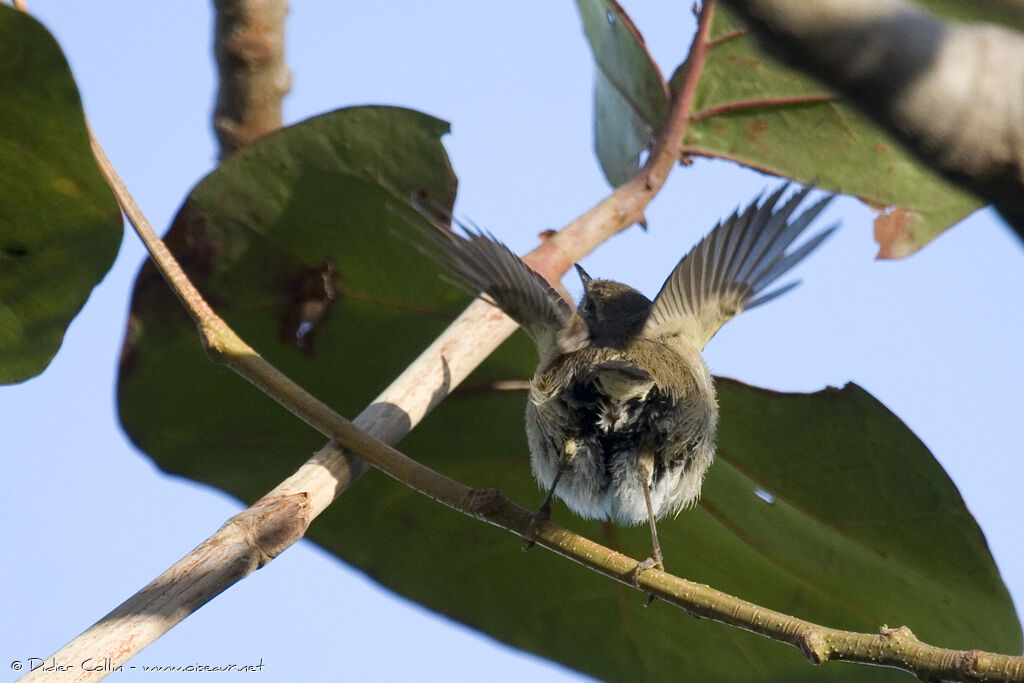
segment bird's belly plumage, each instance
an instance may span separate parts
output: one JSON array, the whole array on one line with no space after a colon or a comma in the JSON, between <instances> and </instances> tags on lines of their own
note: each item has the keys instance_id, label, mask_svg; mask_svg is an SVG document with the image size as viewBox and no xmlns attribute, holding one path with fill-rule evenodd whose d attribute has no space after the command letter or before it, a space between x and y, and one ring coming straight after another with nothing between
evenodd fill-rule
<instances>
[{"instance_id":1,"label":"bird's belly plumage","mask_svg":"<svg viewBox=\"0 0 1024 683\"><path fill-rule=\"evenodd\" d=\"M613 520L622 524L637 524L649 519L641 477L648 479L653 512L657 518L672 513L697 500L703 476L713 458L715 425L717 414L711 380L702 363L684 392L668 393L659 382L659 367L682 364L683 360L669 350L657 349L653 359L649 349L641 360L625 350L596 349L584 363L559 363L558 359L534 378L527 414L532 469L541 487L548 491L563 468L554 494L584 518ZM556 391L545 391L549 387L561 387Z\"/></svg>"}]
</instances>

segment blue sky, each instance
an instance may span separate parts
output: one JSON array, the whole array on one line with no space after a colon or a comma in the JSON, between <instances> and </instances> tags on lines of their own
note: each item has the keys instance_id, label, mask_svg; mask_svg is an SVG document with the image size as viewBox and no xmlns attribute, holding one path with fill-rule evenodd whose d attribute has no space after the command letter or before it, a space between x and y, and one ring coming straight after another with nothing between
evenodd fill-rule
<instances>
[{"instance_id":1,"label":"blue sky","mask_svg":"<svg viewBox=\"0 0 1024 683\"><path fill-rule=\"evenodd\" d=\"M875 262L870 211L849 198L832 205L826 220L843 220L844 228L798 270L803 286L723 327L705 353L713 372L769 388L807 391L854 381L872 392L914 430L948 471L983 530L1019 609L1024 606L1024 552L1019 541L1020 487L1024 474L1019 437L1020 389L1023 385L1024 249L991 211L981 211L907 261ZM592 65L573 2L476 3L343 2L294 2L288 21L288 56L294 89L285 102L287 123L346 105L383 102L418 109L453 122L446 144L461 184L457 211L486 226L519 252L530 249L541 229L562 226L609 192L591 153ZM162 474L127 442L117 422L113 390L131 285L145 252L129 231L116 264L72 325L59 355L44 375L19 386L0 388L0 472L9 488L0 505L0 531L7 547L0 643L4 662L46 656L124 600L218 528L240 505L217 491ZM559 667L506 648L391 595L309 543L303 542L226 592L135 658L136 665L266 664L261 681L339 677L378 680L439 679L556 681L580 677ZM104 147L154 225L167 226L188 191L216 162L210 119L215 87L212 54L212 3L83 3L66 0L32 0L29 7L59 39L79 83L88 116ZM652 295L678 258L718 220L774 181L724 162L700 162L676 172L648 212L649 233L633 228L583 262L591 275L623 280ZM683 58L693 26L686 3L624 2L666 73Z\"/></svg>"}]
</instances>

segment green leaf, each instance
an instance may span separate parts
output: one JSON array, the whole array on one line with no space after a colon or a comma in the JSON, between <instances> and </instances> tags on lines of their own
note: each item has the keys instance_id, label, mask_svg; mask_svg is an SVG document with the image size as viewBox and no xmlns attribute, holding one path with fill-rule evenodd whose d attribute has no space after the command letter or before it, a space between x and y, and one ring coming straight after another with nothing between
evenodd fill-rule
<instances>
[{"instance_id":1,"label":"green leaf","mask_svg":"<svg viewBox=\"0 0 1024 683\"><path fill-rule=\"evenodd\" d=\"M829 621L862 631L884 624L908 624L922 640L952 648L969 641L999 652L1020 652L1021 627L983 536L952 482L917 437L876 399L855 384L810 394L783 394L749 387L730 380L718 380L723 423L729 421L719 440L719 463L727 466L709 485L705 509L725 528L742 528L741 541L778 568L800 577L805 586L802 590L779 594L799 613L808 613L802 605L817 603L840 616ZM807 590L830 583L842 587L835 591ZM790 527L786 538L775 536L774 527ZM756 493L775 500L767 504Z\"/></svg>"},{"instance_id":2,"label":"green leaf","mask_svg":"<svg viewBox=\"0 0 1024 683\"><path fill-rule=\"evenodd\" d=\"M684 138L684 154L727 159L763 171L858 197L870 205L885 211L876 223L876 238L881 245L880 257L895 258L909 255L980 206L981 202L922 166L897 143L854 110L838 101L807 102L802 100L829 96L822 86L792 70L782 67L756 50L753 40L721 5L715 7L710 37L710 45L691 108L693 119ZM678 88L686 71L681 69L673 78L673 89Z\"/></svg>"},{"instance_id":3,"label":"green leaf","mask_svg":"<svg viewBox=\"0 0 1024 683\"><path fill-rule=\"evenodd\" d=\"M1020 626L981 533L952 484L918 439L877 401L855 386L808 395L776 394L720 379L720 453L708 476L701 506L659 526L668 569L764 605L832 626L866 631L903 624L935 644L1010 652L1021 649ZM254 347L308 389L350 417L359 411L433 339L466 299L440 281L438 268L393 232L412 232L396 214L415 190L443 207L451 205L456 184L439 141L447 126L419 113L383 108L355 108L319 117L269 136L245 149L201 182L186 202L169 234L172 245L213 305ZM906 680L904 673L840 664L810 667L794 649L717 623L699 621L660 602L645 609L643 595L538 548L523 554L520 539L436 504L372 470L312 524L310 538L391 589L501 640L607 680L687 679L707 681L766 680ZM136 287L118 394L123 425L133 440L163 468L253 501L291 474L326 440L226 369L206 361L191 323L148 265ZM402 443L403 451L473 487L496 487L529 508L542 500L530 471L523 425L525 391L494 391L494 381L529 377L537 358L526 336L518 332ZM648 531L580 520L556 502L554 521L640 559L650 551ZM297 345L293 311L323 300L323 276L335 282L336 296L302 347Z\"/></svg>"},{"instance_id":4,"label":"green leaf","mask_svg":"<svg viewBox=\"0 0 1024 683\"><path fill-rule=\"evenodd\" d=\"M192 190L165 239L201 292L238 333L284 372L344 414L353 416L422 350L422 340L435 337L458 312L459 294L435 286L439 270L423 266L426 259L410 245L412 220L422 220L408 207L414 194L423 205L451 209L457 183L439 138L450 130L446 123L417 112L389 107L354 107L319 116L272 134L233 156ZM168 469L228 489L248 500L263 494L269 481L284 478L324 440L228 369L213 366L204 356L193 324L149 261L136 282L118 386L119 416L131 439Z\"/></svg>"},{"instance_id":5,"label":"green leaf","mask_svg":"<svg viewBox=\"0 0 1024 683\"><path fill-rule=\"evenodd\" d=\"M883 625L908 625L923 640L944 646L1020 652L1021 626L981 533L949 479L917 438L875 399L854 385L807 395L774 393L719 379L721 418L719 455L708 476L701 506L658 525L668 570L766 606L834 627L875 633ZM604 680L670 680L685 672L687 680L902 681L908 676L895 671L836 663L813 668L792 648L720 624L695 619L660 602L645 609L642 595L537 548L524 555L519 538L446 510L373 471L332 506L310 530L310 537L399 593L514 646L532 651ZM525 506L536 506L542 498L530 474L522 421L525 392L452 397L403 442L403 451L460 480L478 487L496 486ZM640 559L650 552L648 530L582 521L556 502L554 521Z\"/></svg>"},{"instance_id":6,"label":"green leaf","mask_svg":"<svg viewBox=\"0 0 1024 683\"><path fill-rule=\"evenodd\" d=\"M115 260L123 228L120 211L91 154L80 98L69 67L56 41L38 21L5 5L0 5L0 200L0 383L21 382L42 372L60 347L66 328Z\"/></svg>"},{"instance_id":7,"label":"green leaf","mask_svg":"<svg viewBox=\"0 0 1024 683\"><path fill-rule=\"evenodd\" d=\"M818 83L763 56L743 28L721 4L714 5L710 41L691 104L691 118L684 137L683 156L718 158L860 198L881 213L874 227L882 258L897 258L909 255L983 204L920 164L889 136L851 108L839 102ZM640 155L667 120L669 99L661 88L662 76L644 46L643 38L622 9L611 0L578 0L580 15L596 62L595 146L602 169L612 185L620 185L636 174ZM688 62L681 64L669 82L671 92L679 93L690 71Z\"/></svg>"},{"instance_id":8,"label":"green leaf","mask_svg":"<svg viewBox=\"0 0 1024 683\"><path fill-rule=\"evenodd\" d=\"M641 153L649 148L655 131L665 124L669 108L668 86L644 45L642 37L622 8L613 0L577 0L586 36L592 48L596 66L595 85L595 149L605 176L613 186L621 185L637 173Z\"/></svg>"}]
</instances>

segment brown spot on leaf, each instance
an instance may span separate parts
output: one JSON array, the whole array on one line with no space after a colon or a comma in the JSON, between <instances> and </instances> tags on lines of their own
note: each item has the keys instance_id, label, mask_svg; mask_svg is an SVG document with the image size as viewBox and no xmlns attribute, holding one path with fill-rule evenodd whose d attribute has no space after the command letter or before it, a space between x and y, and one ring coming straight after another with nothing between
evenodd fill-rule
<instances>
[{"instance_id":1,"label":"brown spot on leaf","mask_svg":"<svg viewBox=\"0 0 1024 683\"><path fill-rule=\"evenodd\" d=\"M328 258L324 263L314 268L304 269L294 274L284 285L286 296L286 306L280 318L279 335L282 343L293 345L300 349L304 355L313 356L316 332L325 320L332 306L338 297L336 269L332 260Z\"/></svg>"},{"instance_id":2,"label":"brown spot on leaf","mask_svg":"<svg viewBox=\"0 0 1024 683\"><path fill-rule=\"evenodd\" d=\"M880 142L876 144L875 149L876 153L881 154L882 154L886 152L886 146L882 143Z\"/></svg>"},{"instance_id":3,"label":"brown spot on leaf","mask_svg":"<svg viewBox=\"0 0 1024 683\"><path fill-rule=\"evenodd\" d=\"M918 246L915 241L914 228L923 219L919 213L900 207L889 207L874 220L874 237L879 246L879 251L876 257L880 259L896 259L905 257L917 250Z\"/></svg>"},{"instance_id":4,"label":"brown spot on leaf","mask_svg":"<svg viewBox=\"0 0 1024 683\"><path fill-rule=\"evenodd\" d=\"M744 67L755 68L761 65L761 60L753 58L736 55L727 55L726 60L732 67Z\"/></svg>"},{"instance_id":5,"label":"brown spot on leaf","mask_svg":"<svg viewBox=\"0 0 1024 683\"><path fill-rule=\"evenodd\" d=\"M763 134L768 130L769 126L765 120L761 119L756 119L744 128L744 135L751 145L759 147L762 152L769 154L771 150Z\"/></svg>"}]
</instances>

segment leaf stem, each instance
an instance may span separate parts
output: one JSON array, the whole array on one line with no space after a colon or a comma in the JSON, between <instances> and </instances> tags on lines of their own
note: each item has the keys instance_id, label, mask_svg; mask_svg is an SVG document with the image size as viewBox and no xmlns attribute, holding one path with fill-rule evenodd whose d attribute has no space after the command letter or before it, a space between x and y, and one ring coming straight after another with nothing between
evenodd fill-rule
<instances>
[{"instance_id":1,"label":"leaf stem","mask_svg":"<svg viewBox=\"0 0 1024 683\"><path fill-rule=\"evenodd\" d=\"M747 100L737 100L705 108L698 111L691 115L690 120L692 122L703 120L716 116L746 110L812 104L833 101L837 99L836 95L828 94L814 94L812 95L805 95L778 97L755 98Z\"/></svg>"},{"instance_id":2,"label":"leaf stem","mask_svg":"<svg viewBox=\"0 0 1024 683\"><path fill-rule=\"evenodd\" d=\"M708 40L707 45L709 49L746 35L750 32L746 29L736 29L736 30L729 32Z\"/></svg>"}]
</instances>

